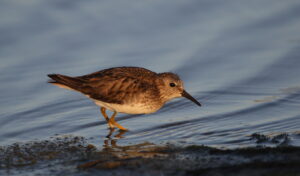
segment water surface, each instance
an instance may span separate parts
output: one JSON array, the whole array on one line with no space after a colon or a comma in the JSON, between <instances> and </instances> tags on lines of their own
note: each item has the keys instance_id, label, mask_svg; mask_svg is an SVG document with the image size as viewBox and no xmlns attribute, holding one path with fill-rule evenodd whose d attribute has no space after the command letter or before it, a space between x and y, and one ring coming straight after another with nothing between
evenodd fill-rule
<instances>
[{"instance_id":1,"label":"water surface","mask_svg":"<svg viewBox=\"0 0 300 176\"><path fill-rule=\"evenodd\" d=\"M80 75L115 66L141 66L157 72L171 71L180 75L185 82L186 90L204 105L200 108L186 99L178 99L168 103L156 113L147 115L133 115L119 114L117 120L131 131L122 134L122 138L117 141L119 145L138 144L146 141L158 144L173 143L181 145L205 145L222 148L244 147L257 145L257 141L250 136L256 133L271 137L282 134L287 134L289 145L300 145L299 129L300 123L300 39L299 35L300 25L300 2L295 0L283 1L272 0L244 2L235 0L227 1L135 1L68 1L64 0L44 1L33 0L29 1L14 0L0 2L0 63L0 145L43 139L56 135L72 134L87 137L91 143L101 146L109 131L104 119L100 114L99 108L84 96L78 93L58 88L47 83L47 73L59 73L74 76ZM263 145L275 144L270 141ZM117 130L112 136L117 135Z\"/></svg>"}]
</instances>

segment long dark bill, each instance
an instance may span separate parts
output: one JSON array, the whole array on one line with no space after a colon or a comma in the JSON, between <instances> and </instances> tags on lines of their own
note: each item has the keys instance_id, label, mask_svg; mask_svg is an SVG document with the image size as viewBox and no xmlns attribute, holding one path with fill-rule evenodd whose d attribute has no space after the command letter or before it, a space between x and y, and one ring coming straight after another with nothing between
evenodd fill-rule
<instances>
[{"instance_id":1,"label":"long dark bill","mask_svg":"<svg viewBox=\"0 0 300 176\"><path fill-rule=\"evenodd\" d=\"M194 98L188 93L184 90L183 89L182 96L190 100L199 106L201 106L201 104Z\"/></svg>"}]
</instances>

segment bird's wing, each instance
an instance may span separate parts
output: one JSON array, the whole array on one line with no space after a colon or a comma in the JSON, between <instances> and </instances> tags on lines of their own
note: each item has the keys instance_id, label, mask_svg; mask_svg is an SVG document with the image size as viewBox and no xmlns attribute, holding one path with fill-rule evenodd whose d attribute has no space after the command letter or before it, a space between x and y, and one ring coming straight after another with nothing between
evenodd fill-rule
<instances>
[{"instance_id":1,"label":"bird's wing","mask_svg":"<svg viewBox=\"0 0 300 176\"><path fill-rule=\"evenodd\" d=\"M75 78L83 79L87 80L95 78L100 78L105 76L109 76L114 77L114 79L122 77L129 77L138 79L142 79L146 77L154 77L158 74L147 69L139 67L115 67L113 68L106 69L89 74L82 76L77 77Z\"/></svg>"},{"instance_id":2,"label":"bird's wing","mask_svg":"<svg viewBox=\"0 0 300 176\"><path fill-rule=\"evenodd\" d=\"M129 72L122 69L109 69L82 76L76 78L85 80L83 84L80 89L80 93L81 92L94 99L109 103L122 104L126 102L134 99L138 99L140 95L151 89L155 89L154 83L154 79L148 79L150 75L144 74L132 74ZM152 77L157 75L154 72L150 73Z\"/></svg>"}]
</instances>

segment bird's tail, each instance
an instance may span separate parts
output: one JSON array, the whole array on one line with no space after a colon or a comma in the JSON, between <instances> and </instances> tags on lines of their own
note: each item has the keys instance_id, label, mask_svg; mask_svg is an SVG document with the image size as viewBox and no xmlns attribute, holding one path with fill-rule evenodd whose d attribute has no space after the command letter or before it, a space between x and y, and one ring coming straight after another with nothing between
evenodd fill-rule
<instances>
[{"instance_id":1,"label":"bird's tail","mask_svg":"<svg viewBox=\"0 0 300 176\"><path fill-rule=\"evenodd\" d=\"M81 79L68 76L57 74L50 74L47 76L51 78L52 79L47 82L53 84L59 87L72 90L79 91L85 82L85 81Z\"/></svg>"}]
</instances>

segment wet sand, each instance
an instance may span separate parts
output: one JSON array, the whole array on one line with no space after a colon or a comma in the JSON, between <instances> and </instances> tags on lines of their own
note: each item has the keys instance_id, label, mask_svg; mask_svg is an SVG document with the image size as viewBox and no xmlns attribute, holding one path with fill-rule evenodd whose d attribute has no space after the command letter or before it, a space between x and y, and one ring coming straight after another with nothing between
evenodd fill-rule
<instances>
[{"instance_id":1,"label":"wet sand","mask_svg":"<svg viewBox=\"0 0 300 176\"><path fill-rule=\"evenodd\" d=\"M139 144L124 146L118 146L116 140L112 139L105 140L103 146L98 147L92 144L88 144L86 138L75 136L57 136L48 140L40 141L34 141L26 143L18 143L7 146L0 147L0 175L17 175L53 175L57 174L70 175L134 175L174 175L178 176L191 175L222 176L228 175L247 176L264 175L281 176L300 175L300 147L284 145L273 147L267 147L261 146L236 149L220 149L204 146L193 145L184 147L169 145L161 146L146 142Z\"/></svg>"}]
</instances>

